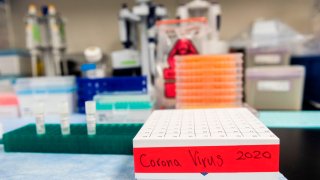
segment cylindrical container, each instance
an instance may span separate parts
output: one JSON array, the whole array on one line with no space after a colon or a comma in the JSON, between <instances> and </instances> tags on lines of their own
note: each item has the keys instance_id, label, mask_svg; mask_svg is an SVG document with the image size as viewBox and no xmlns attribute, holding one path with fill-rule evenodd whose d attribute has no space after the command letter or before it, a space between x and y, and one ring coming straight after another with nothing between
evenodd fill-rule
<instances>
[{"instance_id":1,"label":"cylindrical container","mask_svg":"<svg viewBox=\"0 0 320 180\"><path fill-rule=\"evenodd\" d=\"M44 104L41 102L37 102L39 103L35 104L34 108L34 112L36 123L36 131L38 135L42 135L46 133L45 125L44 114Z\"/></svg>"},{"instance_id":2,"label":"cylindrical container","mask_svg":"<svg viewBox=\"0 0 320 180\"><path fill-rule=\"evenodd\" d=\"M246 72L246 83L245 88L246 100L249 105L257 109L268 110L301 110L303 90L304 84L305 70L303 66L287 66L285 67L262 67L248 68Z\"/></svg>"},{"instance_id":3,"label":"cylindrical container","mask_svg":"<svg viewBox=\"0 0 320 180\"><path fill-rule=\"evenodd\" d=\"M60 128L61 126L61 131L62 135L69 135L70 133L70 126L69 117L70 113L68 101L67 103L66 101L61 103L60 112L61 123Z\"/></svg>"},{"instance_id":4,"label":"cylindrical container","mask_svg":"<svg viewBox=\"0 0 320 180\"><path fill-rule=\"evenodd\" d=\"M87 131L88 135L95 135L96 133L96 102L94 101L86 101L85 104L86 115L87 127Z\"/></svg>"}]
</instances>

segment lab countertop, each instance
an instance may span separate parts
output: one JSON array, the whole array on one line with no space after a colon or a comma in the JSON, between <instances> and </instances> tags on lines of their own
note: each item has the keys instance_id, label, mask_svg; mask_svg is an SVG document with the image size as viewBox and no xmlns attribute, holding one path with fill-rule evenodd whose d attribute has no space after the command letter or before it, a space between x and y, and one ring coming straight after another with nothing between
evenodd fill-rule
<instances>
[{"instance_id":1,"label":"lab countertop","mask_svg":"<svg viewBox=\"0 0 320 180\"><path fill-rule=\"evenodd\" d=\"M304 129L320 129L320 111L262 111L258 114L260 115L260 120L269 128L283 128Z\"/></svg>"},{"instance_id":2,"label":"lab countertop","mask_svg":"<svg viewBox=\"0 0 320 180\"><path fill-rule=\"evenodd\" d=\"M94 155L72 154L58 154L26 153L3 153L3 146L0 145L0 179L17 180L23 179L24 180L32 180L36 179L41 180L48 180L55 179L64 180L62 179L70 180L74 179L79 180L85 180L89 179L100 180L130 180L134 179L133 157L126 155ZM283 175L279 173L279 180L287 180Z\"/></svg>"},{"instance_id":3,"label":"lab countertop","mask_svg":"<svg viewBox=\"0 0 320 180\"><path fill-rule=\"evenodd\" d=\"M73 154L58 154L26 153L4 153L2 145L0 143L0 179L65 179L98 179L111 180L115 179L120 180L134 179L133 160L132 156L120 155L95 155ZM288 179L292 180L307 179L320 179L320 129L320 112L313 111L307 112L281 112L267 111L260 113L260 119L280 138L281 142L280 169ZM35 121L31 119L26 118L24 119L12 119L0 120L3 125L6 132L24 125ZM71 123L84 123L86 118L82 115L73 115L71 118ZM45 119L47 123L59 123L56 118L53 117ZM281 174L280 179L286 179Z\"/></svg>"},{"instance_id":4,"label":"lab countertop","mask_svg":"<svg viewBox=\"0 0 320 180\"><path fill-rule=\"evenodd\" d=\"M37 179L41 180L60 179L65 179L72 180L70 179L85 180L89 179L108 180L129 180L134 179L133 162L132 156L124 155L96 155L74 154L54 154L32 153L4 153L2 144L0 146L0 179L17 180L23 179L24 180L32 180Z\"/></svg>"}]
</instances>

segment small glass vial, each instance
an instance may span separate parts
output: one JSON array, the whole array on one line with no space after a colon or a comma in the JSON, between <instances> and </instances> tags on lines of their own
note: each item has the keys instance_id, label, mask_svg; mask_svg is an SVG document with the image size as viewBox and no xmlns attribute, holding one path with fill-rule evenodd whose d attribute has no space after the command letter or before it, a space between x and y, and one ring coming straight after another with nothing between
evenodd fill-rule
<instances>
[{"instance_id":1,"label":"small glass vial","mask_svg":"<svg viewBox=\"0 0 320 180\"><path fill-rule=\"evenodd\" d=\"M34 108L34 112L36 123L36 131L38 135L42 135L46 133L44 117L44 104L41 102L40 102L36 104Z\"/></svg>"},{"instance_id":2,"label":"small glass vial","mask_svg":"<svg viewBox=\"0 0 320 180\"><path fill-rule=\"evenodd\" d=\"M69 108L69 104L67 102L63 102L61 105L60 113L61 123L61 131L62 135L69 135L70 133L70 126L69 117L70 113Z\"/></svg>"},{"instance_id":3,"label":"small glass vial","mask_svg":"<svg viewBox=\"0 0 320 180\"><path fill-rule=\"evenodd\" d=\"M86 117L87 125L87 131L88 135L95 135L96 133L96 105L95 101L86 101L85 104Z\"/></svg>"}]
</instances>

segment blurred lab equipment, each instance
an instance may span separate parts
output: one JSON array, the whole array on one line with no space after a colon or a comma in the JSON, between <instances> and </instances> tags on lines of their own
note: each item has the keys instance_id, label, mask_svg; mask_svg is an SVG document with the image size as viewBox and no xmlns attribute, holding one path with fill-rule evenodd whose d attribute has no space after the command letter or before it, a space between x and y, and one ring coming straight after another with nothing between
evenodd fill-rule
<instances>
[{"instance_id":1,"label":"blurred lab equipment","mask_svg":"<svg viewBox=\"0 0 320 180\"><path fill-rule=\"evenodd\" d=\"M319 72L320 66L320 52L319 50L318 55L316 54L295 55L291 57L291 64L294 65L300 65L304 66L306 70L305 79L304 89L303 102L303 109L307 110L311 110L320 109L320 94L319 96L320 88L320 70Z\"/></svg>"},{"instance_id":2,"label":"blurred lab equipment","mask_svg":"<svg viewBox=\"0 0 320 180\"><path fill-rule=\"evenodd\" d=\"M309 38L305 42L301 43L299 47L295 49L291 58L291 65L301 65L305 67L306 72L305 76L305 80L303 100L303 110L316 110L320 109L320 94L319 96L320 88L320 70L319 72L320 66L320 0L313 0L313 5L311 11L310 9L311 15L311 19L313 27L313 32Z\"/></svg>"},{"instance_id":3,"label":"blurred lab equipment","mask_svg":"<svg viewBox=\"0 0 320 180\"><path fill-rule=\"evenodd\" d=\"M36 5L30 5L28 11L26 19L26 43L31 55L32 59L32 66L33 76L39 75L37 68L37 64L39 59L43 59L43 62L46 76L51 76L64 74L68 74L67 62L62 61L66 49L65 32L65 22L56 9L54 5L44 6L42 8L42 15L38 16L38 11Z\"/></svg>"},{"instance_id":4,"label":"blurred lab equipment","mask_svg":"<svg viewBox=\"0 0 320 180\"><path fill-rule=\"evenodd\" d=\"M187 108L215 108L238 107L242 107L242 62L243 62L241 54L223 54L219 55L198 55L180 56L176 57L176 67L175 71L176 77L176 108L184 109Z\"/></svg>"},{"instance_id":5,"label":"blurred lab equipment","mask_svg":"<svg viewBox=\"0 0 320 180\"><path fill-rule=\"evenodd\" d=\"M31 69L31 59L29 53L26 51L18 49L11 49L7 50L0 50L0 76L27 76L32 74Z\"/></svg>"},{"instance_id":6,"label":"blurred lab equipment","mask_svg":"<svg viewBox=\"0 0 320 180\"><path fill-rule=\"evenodd\" d=\"M11 76L0 76L0 118L18 118L19 116L19 106L17 97L14 91L13 84L16 78L17 77Z\"/></svg>"},{"instance_id":7,"label":"blurred lab equipment","mask_svg":"<svg viewBox=\"0 0 320 180\"><path fill-rule=\"evenodd\" d=\"M314 32L312 37L300 45L299 48L296 48L291 58L291 65L300 65L304 66L306 70L304 90L303 103L303 110L311 110L320 109L320 94L319 96L320 88L320 70L319 72L320 64L320 38L319 29ZM314 26L317 26L316 21L315 24Z\"/></svg>"},{"instance_id":8,"label":"blurred lab equipment","mask_svg":"<svg viewBox=\"0 0 320 180\"><path fill-rule=\"evenodd\" d=\"M206 18L200 17L202 18L176 19L159 21L157 24L158 32L157 57L155 83L155 87L157 91L157 102L159 107L167 108L171 108L175 106L175 99L176 95L175 84L175 56L180 55L184 55L199 54L199 49L201 49L202 42L205 40L208 34L208 26Z\"/></svg>"},{"instance_id":9,"label":"blurred lab equipment","mask_svg":"<svg viewBox=\"0 0 320 180\"><path fill-rule=\"evenodd\" d=\"M208 26L209 26L208 30L209 32L206 39L202 41L202 45L200 50L198 51L202 54L224 54L228 52L229 47L227 42L220 40L219 35L221 24L221 8L220 4L216 2L212 2L204 0L193 0L183 5L181 5L176 9L176 14L178 18L183 19L198 17L206 17L208 20Z\"/></svg>"},{"instance_id":10,"label":"blurred lab equipment","mask_svg":"<svg viewBox=\"0 0 320 180\"><path fill-rule=\"evenodd\" d=\"M246 102L251 106L259 110L301 110L302 104L303 92L305 73L305 68L302 66L287 66L285 67L258 67L248 68L246 71L246 83L245 88Z\"/></svg>"},{"instance_id":11,"label":"blurred lab equipment","mask_svg":"<svg viewBox=\"0 0 320 180\"><path fill-rule=\"evenodd\" d=\"M230 44L232 52L241 52L245 53L245 67L266 66L270 66L289 65L289 61L291 50L295 48L296 45L306 38L282 22L278 20L268 20L258 19L251 24L246 30L239 35L232 39Z\"/></svg>"},{"instance_id":12,"label":"blurred lab equipment","mask_svg":"<svg viewBox=\"0 0 320 180\"><path fill-rule=\"evenodd\" d=\"M1 50L13 48L14 42L13 30L10 5L9 1L5 0L1 0L0 3L0 48Z\"/></svg>"},{"instance_id":13,"label":"blurred lab equipment","mask_svg":"<svg viewBox=\"0 0 320 180\"><path fill-rule=\"evenodd\" d=\"M94 96L94 100L96 101L97 107L97 114L98 116L97 123L144 123L151 113L154 107L154 100L148 93L144 93L132 91L133 92L113 93L105 93L98 95Z\"/></svg>"},{"instance_id":14,"label":"blurred lab equipment","mask_svg":"<svg viewBox=\"0 0 320 180\"><path fill-rule=\"evenodd\" d=\"M85 49L84 53L86 60L88 63L83 64L81 67L82 75L83 77L92 78L101 78L106 77L107 71L107 63L102 52L101 48L97 47L89 47Z\"/></svg>"},{"instance_id":15,"label":"blurred lab equipment","mask_svg":"<svg viewBox=\"0 0 320 180\"><path fill-rule=\"evenodd\" d=\"M129 67L134 73L138 73L137 71L135 72L135 68L141 64L142 75L147 77L148 85L151 85L151 78L152 68L155 67L155 58L156 36L155 27L156 21L161 19L165 17L167 13L166 9L161 5L157 5L151 2L151 0L136 0L137 4L133 8L131 12L128 7L125 3L119 13L120 18L119 23L120 33L120 37L121 41L125 48L131 51L118 51L116 55L113 55L113 64L115 69L121 69L121 63L115 62L116 61L123 61L123 59L131 61L129 66L126 62L123 68L125 69ZM137 54L137 49L138 45L137 34L139 34L140 42L140 52L139 50L140 60L139 58L140 63L138 63ZM129 60L132 56L135 58Z\"/></svg>"},{"instance_id":16,"label":"blurred lab equipment","mask_svg":"<svg viewBox=\"0 0 320 180\"><path fill-rule=\"evenodd\" d=\"M31 75L31 61L28 53L23 50L19 49L14 49L14 41L12 21L10 5L9 1L5 0L1 0L0 3L0 76L16 76Z\"/></svg>"},{"instance_id":17,"label":"blurred lab equipment","mask_svg":"<svg viewBox=\"0 0 320 180\"><path fill-rule=\"evenodd\" d=\"M195 17L205 17L208 19L208 23L210 28L210 35L211 39L218 39L219 37L220 25L221 21L221 9L220 4L219 4L215 2L211 2L204 0L193 0L188 3L179 6L176 13L177 17L181 19L185 19Z\"/></svg>"},{"instance_id":18,"label":"blurred lab equipment","mask_svg":"<svg viewBox=\"0 0 320 180\"><path fill-rule=\"evenodd\" d=\"M116 51L112 52L111 56L112 58L112 62L113 76L130 76L137 75L135 76L141 75L141 69L140 56L139 51L138 51L134 49L123 49L125 50Z\"/></svg>"},{"instance_id":19,"label":"blurred lab equipment","mask_svg":"<svg viewBox=\"0 0 320 180\"><path fill-rule=\"evenodd\" d=\"M78 110L81 114L85 112L85 102L87 101L91 101L93 100L95 95L106 93L123 92L137 91L142 93L146 93L147 91L147 81L146 77L142 76L139 76L135 77L118 77L96 78L93 79L89 78L78 78L77 80Z\"/></svg>"},{"instance_id":20,"label":"blurred lab equipment","mask_svg":"<svg viewBox=\"0 0 320 180\"><path fill-rule=\"evenodd\" d=\"M44 114L49 115L56 115L60 113L60 107L56 105L62 102L68 102L70 112L75 112L75 108L74 106L76 99L75 93L76 91L75 81L75 77L69 76L64 77L48 77L26 78L17 78L15 85L15 91L17 95L19 103L19 107L21 116L25 117L29 117L33 115L32 108L35 102L42 102L44 105L44 110L45 110Z\"/></svg>"},{"instance_id":21,"label":"blurred lab equipment","mask_svg":"<svg viewBox=\"0 0 320 180\"><path fill-rule=\"evenodd\" d=\"M0 118L18 118L19 116L18 102L17 97L15 94L16 93L8 92L0 92Z\"/></svg>"},{"instance_id":22,"label":"blurred lab equipment","mask_svg":"<svg viewBox=\"0 0 320 180\"><path fill-rule=\"evenodd\" d=\"M13 85L17 77L15 76L0 76L0 93L5 93L9 92L12 93L14 92L14 85Z\"/></svg>"}]
</instances>

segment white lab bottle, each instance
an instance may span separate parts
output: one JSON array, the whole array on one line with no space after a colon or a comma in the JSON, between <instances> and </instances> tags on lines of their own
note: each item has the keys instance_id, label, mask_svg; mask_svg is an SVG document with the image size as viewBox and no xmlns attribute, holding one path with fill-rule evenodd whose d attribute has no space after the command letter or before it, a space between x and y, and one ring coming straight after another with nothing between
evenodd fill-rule
<instances>
[{"instance_id":1,"label":"white lab bottle","mask_svg":"<svg viewBox=\"0 0 320 180\"><path fill-rule=\"evenodd\" d=\"M40 103L37 103L34 108L34 112L36 123L36 131L38 135L42 135L46 133L44 117L44 105L41 101Z\"/></svg>"},{"instance_id":2,"label":"white lab bottle","mask_svg":"<svg viewBox=\"0 0 320 180\"><path fill-rule=\"evenodd\" d=\"M90 62L83 65L88 67L84 67L82 66L83 75L86 77L91 78L104 78L106 75L106 65L104 61L103 63L103 53L100 47L89 47L85 49L84 54L87 62Z\"/></svg>"},{"instance_id":3,"label":"white lab bottle","mask_svg":"<svg viewBox=\"0 0 320 180\"><path fill-rule=\"evenodd\" d=\"M87 131L88 135L95 135L96 133L96 105L95 101L86 101L85 104L86 117L87 125Z\"/></svg>"},{"instance_id":4,"label":"white lab bottle","mask_svg":"<svg viewBox=\"0 0 320 180\"><path fill-rule=\"evenodd\" d=\"M69 119L70 119L69 117L70 113L69 108L69 104L67 102L63 102L61 105L60 115L61 121L61 131L62 135L70 135L70 124Z\"/></svg>"}]
</instances>

